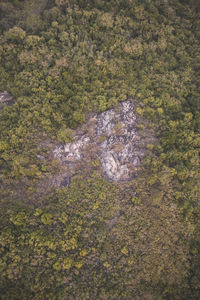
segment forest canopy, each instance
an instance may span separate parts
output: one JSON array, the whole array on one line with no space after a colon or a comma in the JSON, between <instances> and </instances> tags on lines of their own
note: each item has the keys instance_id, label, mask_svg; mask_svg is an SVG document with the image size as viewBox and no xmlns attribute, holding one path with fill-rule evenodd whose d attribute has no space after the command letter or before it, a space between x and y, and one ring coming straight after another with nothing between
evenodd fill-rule
<instances>
[{"instance_id":1,"label":"forest canopy","mask_svg":"<svg viewBox=\"0 0 200 300\"><path fill-rule=\"evenodd\" d=\"M197 0L162 0L158 1L120 0L116 1L90 0L18 0L12 1L0 0L0 92L8 91L14 98L14 103L0 107L0 193L1 197L0 254L0 287L2 299L182 299L199 299L200 288L199 247L200 187L199 164L200 132L200 46L200 6ZM147 152L142 169L134 180L117 184L106 180L99 172L98 162L93 162L89 172L83 169L73 178L69 187L43 186L53 176L58 173L58 162L49 158L52 145L73 141L73 130L84 123L90 112L100 113L127 99L133 99L140 122L140 130L145 130L146 125L155 133L157 142L147 147Z\"/></svg>"}]
</instances>

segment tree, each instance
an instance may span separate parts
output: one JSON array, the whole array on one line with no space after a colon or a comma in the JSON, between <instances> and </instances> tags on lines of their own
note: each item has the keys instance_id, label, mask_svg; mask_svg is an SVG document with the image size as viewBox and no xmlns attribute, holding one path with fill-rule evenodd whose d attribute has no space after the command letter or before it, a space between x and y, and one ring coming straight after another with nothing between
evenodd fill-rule
<instances>
[{"instance_id":1,"label":"tree","mask_svg":"<svg viewBox=\"0 0 200 300\"><path fill-rule=\"evenodd\" d=\"M13 41L14 42L20 43L24 40L26 36L26 33L22 28L15 26L14 27L10 29L5 33L5 37L9 40Z\"/></svg>"}]
</instances>

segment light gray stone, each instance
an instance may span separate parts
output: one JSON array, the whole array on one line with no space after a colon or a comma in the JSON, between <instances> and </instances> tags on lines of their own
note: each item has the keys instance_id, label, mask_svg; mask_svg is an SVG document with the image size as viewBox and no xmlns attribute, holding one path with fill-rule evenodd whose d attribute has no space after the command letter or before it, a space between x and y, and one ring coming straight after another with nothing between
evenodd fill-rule
<instances>
[{"instance_id":1,"label":"light gray stone","mask_svg":"<svg viewBox=\"0 0 200 300\"><path fill-rule=\"evenodd\" d=\"M4 92L0 92L0 106L6 105L10 105L14 103L14 99L13 97L9 92L5 91Z\"/></svg>"},{"instance_id":2,"label":"light gray stone","mask_svg":"<svg viewBox=\"0 0 200 300\"><path fill-rule=\"evenodd\" d=\"M81 136L80 138L76 136L74 142L68 143L64 145L62 145L58 147L54 150L54 156L58 158L65 162L74 162L82 158L82 153L84 146L88 144L90 140L90 138L86 136Z\"/></svg>"},{"instance_id":3,"label":"light gray stone","mask_svg":"<svg viewBox=\"0 0 200 300\"><path fill-rule=\"evenodd\" d=\"M92 125L93 137L89 136L89 133L78 134L74 133L74 142L59 146L54 151L54 156L60 159L64 163L70 164L72 167L78 161L84 157L85 151L89 152L91 147L95 144L96 148L96 156L98 157L105 175L109 179L116 182L124 180L128 180L132 179L138 168L141 164L141 162L145 154L145 138L139 136L137 128L137 117L135 113L134 104L132 100L127 100L120 103L116 109L111 109L104 112L92 116L86 124L86 128ZM96 120L92 124L91 120Z\"/></svg>"}]
</instances>

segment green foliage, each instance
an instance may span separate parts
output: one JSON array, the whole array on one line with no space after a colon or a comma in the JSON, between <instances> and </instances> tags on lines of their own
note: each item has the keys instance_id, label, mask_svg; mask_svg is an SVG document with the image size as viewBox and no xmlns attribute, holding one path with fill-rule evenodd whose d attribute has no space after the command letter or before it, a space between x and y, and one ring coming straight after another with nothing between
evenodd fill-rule
<instances>
[{"instance_id":1,"label":"green foliage","mask_svg":"<svg viewBox=\"0 0 200 300\"><path fill-rule=\"evenodd\" d=\"M1 230L0 269L1 279L0 286L2 299L168 299L198 299L200 286L199 253L199 215L199 198L200 96L199 83L200 73L199 44L200 34L198 1L135 1L64 0L48 1L0 1L0 91L9 91L15 98L15 104L0 109L0 156ZM91 174L85 170L79 170L79 175L73 179L69 188L61 188L56 191L47 184L55 170L54 162L49 163L51 146L55 142L67 143L73 141L73 128L85 122L86 114L92 111L101 112L128 98L133 98L138 116L138 129L142 135L152 129L156 134L156 143L145 146L147 154L142 170L133 181L118 184L110 183L98 176L99 160L93 160L92 165L95 172ZM115 129L120 131L120 123Z\"/></svg>"},{"instance_id":2,"label":"green foliage","mask_svg":"<svg viewBox=\"0 0 200 300\"><path fill-rule=\"evenodd\" d=\"M50 225L51 224L53 220L52 219L52 215L48 213L45 213L41 215L41 219L42 223L46 225Z\"/></svg>"},{"instance_id":3,"label":"green foliage","mask_svg":"<svg viewBox=\"0 0 200 300\"><path fill-rule=\"evenodd\" d=\"M135 206L136 204L136 206L141 204L141 199L137 197L133 196L131 199L131 201Z\"/></svg>"},{"instance_id":4,"label":"green foliage","mask_svg":"<svg viewBox=\"0 0 200 300\"><path fill-rule=\"evenodd\" d=\"M61 142L69 143L73 141L73 132L68 128L63 128L62 130L62 128L58 131L57 135L57 139L60 143Z\"/></svg>"},{"instance_id":5,"label":"green foliage","mask_svg":"<svg viewBox=\"0 0 200 300\"><path fill-rule=\"evenodd\" d=\"M91 175L87 180L80 177L72 180L70 188L63 188L55 191L52 198L52 193L43 195L41 201L46 204L41 207L34 208L29 205L26 210L13 215L11 208L12 203L7 206L5 224L1 231L1 258L0 262L3 294L5 299L9 294L13 299L21 297L20 291L23 291L23 298L34 297L45 298L49 291L49 287L53 283L52 295L57 299L62 299L63 295L67 298L88 293L90 299L98 298L99 290L107 299L124 292L127 298L131 298L133 294L142 296L149 292L153 295L162 294L164 285L170 294L175 281L178 283L175 295L179 292L179 286L185 279L189 271L189 247L187 240L191 233L191 226L183 225L180 220L181 214L177 208L172 206L168 198L170 193L164 197L161 203L152 203L147 193L145 178L141 181L130 182L126 189L110 183L98 176ZM130 203L130 196L134 189L143 191L143 201L138 202L138 198L131 197L134 204ZM188 202L184 202L181 208L189 220L193 213ZM15 285L15 291L7 287L8 283ZM154 188L153 198L160 196ZM105 282L105 273L109 281L107 286ZM184 285L188 289L188 283L184 281ZM18 205L24 206L24 204L17 201ZM9 204L9 197L5 200ZM147 286L142 285L145 280ZM196 253L195 247L191 250ZM98 262L98 267L93 263ZM73 289L69 288L73 283ZM126 284L126 291L123 290ZM184 293L188 293L187 289Z\"/></svg>"},{"instance_id":6,"label":"green foliage","mask_svg":"<svg viewBox=\"0 0 200 300\"><path fill-rule=\"evenodd\" d=\"M11 40L13 42L19 42L19 43L23 41L24 40L26 36L26 32L22 29L20 27L14 26L13 28L9 29L9 31L5 33L6 39Z\"/></svg>"},{"instance_id":7,"label":"green foliage","mask_svg":"<svg viewBox=\"0 0 200 300\"><path fill-rule=\"evenodd\" d=\"M16 216L12 216L10 219L10 220L13 224L17 226L24 225L26 221L27 217L25 213L26 212L19 212Z\"/></svg>"}]
</instances>

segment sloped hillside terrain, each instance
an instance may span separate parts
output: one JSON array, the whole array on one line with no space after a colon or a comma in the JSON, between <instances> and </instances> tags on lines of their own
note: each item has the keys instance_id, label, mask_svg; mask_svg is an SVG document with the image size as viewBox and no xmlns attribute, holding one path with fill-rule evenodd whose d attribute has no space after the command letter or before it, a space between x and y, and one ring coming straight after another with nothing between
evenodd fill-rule
<instances>
[{"instance_id":1,"label":"sloped hillside terrain","mask_svg":"<svg viewBox=\"0 0 200 300\"><path fill-rule=\"evenodd\" d=\"M101 1L97 0L0 0L0 7L0 245L0 282L1 298L5 300L28 299L103 299L107 300L148 299L199 299L200 289L200 239L200 209L199 205L200 193L199 159L200 139L200 92L199 87L200 71L200 7L198 1L162 0L158 1L120 0Z\"/></svg>"}]
</instances>

